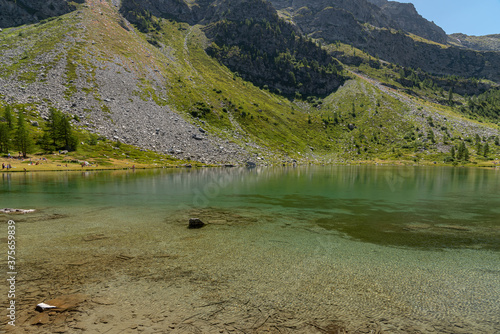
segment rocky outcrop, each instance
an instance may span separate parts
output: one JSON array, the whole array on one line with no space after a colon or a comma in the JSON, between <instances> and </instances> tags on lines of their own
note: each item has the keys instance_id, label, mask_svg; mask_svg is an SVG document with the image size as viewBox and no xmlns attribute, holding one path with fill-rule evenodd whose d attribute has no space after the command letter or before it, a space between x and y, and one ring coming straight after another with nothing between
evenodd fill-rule
<instances>
[{"instance_id":1,"label":"rocky outcrop","mask_svg":"<svg viewBox=\"0 0 500 334\"><path fill-rule=\"evenodd\" d=\"M365 39L363 43L356 43L356 46L387 61L398 64L402 66L421 69L432 74L441 75L452 75L469 78L484 78L500 83L500 52L481 52L453 47L443 47L438 45L417 41L403 33L399 32L393 32L386 30L375 30L370 32L369 37Z\"/></svg>"},{"instance_id":2,"label":"rocky outcrop","mask_svg":"<svg viewBox=\"0 0 500 334\"><path fill-rule=\"evenodd\" d=\"M16 26L30 23L34 23L47 18L62 15L75 9L75 6L71 4L66 0L0 0L0 28ZM73 1L76 2L83 3L83 0Z\"/></svg>"},{"instance_id":3,"label":"rocky outcrop","mask_svg":"<svg viewBox=\"0 0 500 334\"><path fill-rule=\"evenodd\" d=\"M288 1L278 0L269 0L277 9L281 10L285 9L295 15L301 15L300 12L305 10L310 12L312 15L316 15L326 9L342 10L351 13L355 20L373 25L379 27L389 27L392 23L388 17L382 12L380 8L364 0L319 0L315 1L301 0Z\"/></svg>"},{"instance_id":4,"label":"rocky outcrop","mask_svg":"<svg viewBox=\"0 0 500 334\"><path fill-rule=\"evenodd\" d=\"M487 35L483 36L469 36L464 34L456 33L448 36L448 41L450 44L465 48L481 51L500 51L500 34Z\"/></svg>"},{"instance_id":5,"label":"rocky outcrop","mask_svg":"<svg viewBox=\"0 0 500 334\"><path fill-rule=\"evenodd\" d=\"M435 42L446 44L448 39L448 38L444 30L438 26L433 22L428 21L419 14L412 3L400 3L395 1L377 0L367 0L370 2L378 6L384 15L388 17L393 23L393 28L399 28L403 30Z\"/></svg>"},{"instance_id":6,"label":"rocky outcrop","mask_svg":"<svg viewBox=\"0 0 500 334\"><path fill-rule=\"evenodd\" d=\"M386 6L382 7L384 13L402 28L403 30L436 42L445 44L447 41L447 36L444 30L438 26L436 24L425 19L417 12L413 4L409 3L405 3L389 2Z\"/></svg>"},{"instance_id":7,"label":"rocky outcrop","mask_svg":"<svg viewBox=\"0 0 500 334\"><path fill-rule=\"evenodd\" d=\"M453 75L465 77L485 78L500 83L500 52L479 52L451 46L442 46L417 40L408 35L405 31L439 42L446 42L447 36L440 28L418 15L413 5L379 0L369 2L365 0L321 0L310 3L306 0L288 1L279 1L271 0L276 7L291 12L295 23L304 34L323 40L328 43L333 43L337 41L352 45L382 59L405 67L418 68L435 75Z\"/></svg>"},{"instance_id":8,"label":"rocky outcrop","mask_svg":"<svg viewBox=\"0 0 500 334\"><path fill-rule=\"evenodd\" d=\"M317 1L297 0L292 1L288 0L270 0L276 8L282 10L284 9L295 14L294 16L300 16L304 10L308 10L314 16L318 15L322 17L327 13L335 13L335 11L345 11L351 14L355 21L363 24L367 23L379 28L386 28L398 30L403 30L439 43L447 43L447 35L440 27L422 17L411 3L401 3L393 1L381 0L321 0ZM336 22L338 26L343 24L343 21L332 18L330 21Z\"/></svg>"}]
</instances>

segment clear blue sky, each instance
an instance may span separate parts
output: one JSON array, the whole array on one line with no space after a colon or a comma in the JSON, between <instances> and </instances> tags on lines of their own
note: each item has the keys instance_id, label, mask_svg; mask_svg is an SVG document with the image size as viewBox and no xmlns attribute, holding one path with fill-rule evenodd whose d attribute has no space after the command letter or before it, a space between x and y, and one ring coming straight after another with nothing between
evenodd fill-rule
<instances>
[{"instance_id":1,"label":"clear blue sky","mask_svg":"<svg viewBox=\"0 0 500 334\"><path fill-rule=\"evenodd\" d=\"M445 30L446 34L459 33L464 33L468 35L475 35L500 34L500 0L397 0L400 2L410 2L414 4L419 14L428 20L432 21Z\"/></svg>"}]
</instances>

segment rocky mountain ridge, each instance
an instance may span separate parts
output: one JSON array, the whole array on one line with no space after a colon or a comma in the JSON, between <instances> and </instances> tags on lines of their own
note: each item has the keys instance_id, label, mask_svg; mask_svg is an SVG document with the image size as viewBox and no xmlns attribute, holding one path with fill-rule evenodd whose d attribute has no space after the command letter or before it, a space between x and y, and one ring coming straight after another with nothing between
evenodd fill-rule
<instances>
[{"instance_id":1,"label":"rocky mountain ridge","mask_svg":"<svg viewBox=\"0 0 500 334\"><path fill-rule=\"evenodd\" d=\"M446 45L448 38L442 29L421 17L416 11L413 5L389 1L347 0L320 0L316 1L296 0L292 1L280 0L272 0L273 4L281 11L285 11L304 34L322 40L326 43L334 43L338 41L352 45L380 59L406 67L418 68L436 75L455 75L472 78L485 78L500 83L500 53L492 52L483 52Z\"/></svg>"},{"instance_id":2,"label":"rocky mountain ridge","mask_svg":"<svg viewBox=\"0 0 500 334\"><path fill-rule=\"evenodd\" d=\"M351 14L355 20L363 24L368 24L380 28L400 29L414 34L438 43L446 43L447 39L446 33L438 26L422 17L416 10L413 4L382 0L318 0L314 1L298 0L270 0L278 10L290 12L292 16L300 16L305 14L304 10L311 10L311 14L314 15L326 9L330 13L333 11L344 11ZM330 21L334 21L334 19L329 20L325 15L321 15L321 18ZM336 25L340 26L345 22L337 20ZM338 14L337 19L343 16Z\"/></svg>"},{"instance_id":3,"label":"rocky mountain ridge","mask_svg":"<svg viewBox=\"0 0 500 334\"><path fill-rule=\"evenodd\" d=\"M500 34L496 34L481 36L470 36L463 34L458 33L456 34L452 34L448 36L449 38L448 40L449 44L480 51L500 51Z\"/></svg>"},{"instance_id":4,"label":"rocky mountain ridge","mask_svg":"<svg viewBox=\"0 0 500 334\"><path fill-rule=\"evenodd\" d=\"M28 0L0 0L0 28L3 28L15 26L31 23L35 23L47 18L61 15L73 11L77 7L66 0ZM78 3L82 3L85 1L83 0L72 1Z\"/></svg>"},{"instance_id":5,"label":"rocky mountain ridge","mask_svg":"<svg viewBox=\"0 0 500 334\"><path fill-rule=\"evenodd\" d=\"M233 21L242 21L249 18L258 18L270 21L276 20L275 8L286 17L290 17L291 21L298 29L298 33L330 43L338 41L352 45L386 61L406 67L419 68L432 74L448 76L455 75L472 78L484 78L500 83L500 53L484 52L470 49L471 43L467 45L461 44L448 45L449 38L444 31L435 24L424 19L416 10L412 4L381 0L271 0L272 7L265 1L252 2L248 1L206 0L191 2L168 0L157 1L147 0L140 3L130 0L124 0L121 11L132 23L139 20L129 13L147 11L158 17L173 18L193 24L207 24L224 20Z\"/></svg>"},{"instance_id":6,"label":"rocky mountain ridge","mask_svg":"<svg viewBox=\"0 0 500 334\"><path fill-rule=\"evenodd\" d=\"M438 26L433 22L431 22L421 16L417 11L415 7L412 3L401 3L396 1L374 0L367 0L379 6L384 14L390 18L393 22L403 30L435 42L445 44L447 41L447 36L444 30Z\"/></svg>"}]
</instances>

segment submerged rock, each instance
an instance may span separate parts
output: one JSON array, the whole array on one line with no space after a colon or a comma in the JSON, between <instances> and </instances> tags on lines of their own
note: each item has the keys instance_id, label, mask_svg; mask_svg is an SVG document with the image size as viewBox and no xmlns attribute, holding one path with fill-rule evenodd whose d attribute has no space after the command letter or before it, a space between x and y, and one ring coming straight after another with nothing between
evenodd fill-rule
<instances>
[{"instance_id":1,"label":"submerged rock","mask_svg":"<svg viewBox=\"0 0 500 334\"><path fill-rule=\"evenodd\" d=\"M188 228L192 229L201 228L206 225L205 224L204 222L203 222L198 218L190 218Z\"/></svg>"},{"instance_id":2,"label":"submerged rock","mask_svg":"<svg viewBox=\"0 0 500 334\"><path fill-rule=\"evenodd\" d=\"M36 310L42 312L45 310L49 310L59 312L63 312L69 310L74 309L80 304L87 300L88 296L84 294L72 294L68 295L63 295L40 304L38 304ZM41 307L42 304L49 307Z\"/></svg>"}]
</instances>

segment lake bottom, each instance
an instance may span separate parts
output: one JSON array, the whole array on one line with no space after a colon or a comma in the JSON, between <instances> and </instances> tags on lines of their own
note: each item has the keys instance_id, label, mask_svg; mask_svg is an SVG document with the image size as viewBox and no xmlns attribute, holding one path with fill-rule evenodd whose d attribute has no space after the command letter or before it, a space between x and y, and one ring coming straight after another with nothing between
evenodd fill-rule
<instances>
[{"instance_id":1,"label":"lake bottom","mask_svg":"<svg viewBox=\"0 0 500 334\"><path fill-rule=\"evenodd\" d=\"M480 247L451 248L405 247L365 241L336 227L335 215L287 209L265 210L257 206L210 206L199 208L156 207L151 209L119 206L73 206L64 207L42 207L32 214L0 216L0 220L15 219L17 228L18 242L18 332L37 326L40 333L68 332L119 333L151 332L156 333L341 333L344 329L350 333L500 333L500 263L497 251L479 240ZM40 324L33 324L38 314L34 310L36 304L58 296L75 294L86 296L76 311L52 314ZM406 222L400 232L420 237L427 231L460 238L471 231L459 227L438 229L418 222ZM197 217L208 223L204 228L193 230L186 228L189 217Z\"/></svg>"}]
</instances>

